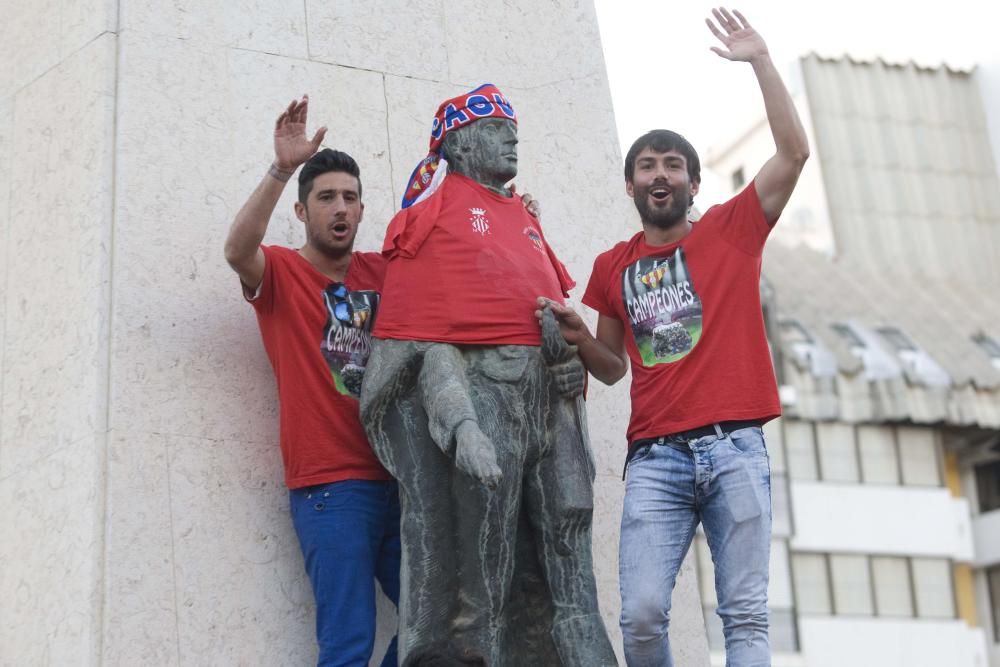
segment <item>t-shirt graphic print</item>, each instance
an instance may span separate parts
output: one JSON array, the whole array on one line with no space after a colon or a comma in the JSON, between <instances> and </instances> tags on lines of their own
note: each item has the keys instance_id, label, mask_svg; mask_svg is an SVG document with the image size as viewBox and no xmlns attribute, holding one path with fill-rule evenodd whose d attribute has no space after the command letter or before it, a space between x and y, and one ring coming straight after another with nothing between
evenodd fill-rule
<instances>
[{"instance_id":1,"label":"t-shirt graphic print","mask_svg":"<svg viewBox=\"0 0 1000 667\"><path fill-rule=\"evenodd\" d=\"M378 292L369 290L351 291L344 284L334 282L323 291L322 296L327 314L327 318L320 347L330 369L335 387L339 393L359 398L364 371L370 354L371 344L371 332L374 325L380 297Z\"/></svg>"},{"instance_id":2,"label":"t-shirt graphic print","mask_svg":"<svg viewBox=\"0 0 1000 667\"><path fill-rule=\"evenodd\" d=\"M626 267L622 274L622 297L644 367L677 361L691 352L700 339L702 331L702 302L696 291L687 267L683 248L679 247L670 257L643 257Z\"/></svg>"}]
</instances>

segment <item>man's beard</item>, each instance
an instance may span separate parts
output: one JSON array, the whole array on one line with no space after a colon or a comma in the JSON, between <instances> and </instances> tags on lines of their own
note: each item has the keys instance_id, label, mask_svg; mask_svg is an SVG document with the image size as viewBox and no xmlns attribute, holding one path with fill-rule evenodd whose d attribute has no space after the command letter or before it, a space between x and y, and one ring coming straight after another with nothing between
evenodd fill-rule
<instances>
[{"instance_id":1,"label":"man's beard","mask_svg":"<svg viewBox=\"0 0 1000 667\"><path fill-rule=\"evenodd\" d=\"M352 254L353 249L353 238L347 246L339 245L334 245L328 242L322 234L314 234L307 225L306 230L306 235L307 243L320 253L330 259L339 259L346 255Z\"/></svg>"},{"instance_id":2,"label":"man's beard","mask_svg":"<svg viewBox=\"0 0 1000 667\"><path fill-rule=\"evenodd\" d=\"M649 186L636 192L633 200L641 219L644 224L649 224L661 229L670 229L676 225L687 221L687 213L691 203L691 197L687 192L673 189L670 196L671 202L669 206L654 208L650 206L648 193L655 186Z\"/></svg>"}]
</instances>

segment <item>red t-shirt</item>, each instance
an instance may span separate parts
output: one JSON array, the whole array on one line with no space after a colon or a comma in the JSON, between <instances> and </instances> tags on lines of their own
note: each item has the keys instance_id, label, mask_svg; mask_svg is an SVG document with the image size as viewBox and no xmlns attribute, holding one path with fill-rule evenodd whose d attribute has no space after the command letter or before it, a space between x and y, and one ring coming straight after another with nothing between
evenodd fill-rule
<instances>
[{"instance_id":1,"label":"red t-shirt","mask_svg":"<svg viewBox=\"0 0 1000 667\"><path fill-rule=\"evenodd\" d=\"M631 399L632 412L627 434L629 441L679 432L717 422L735 420L767 420L780 415L780 403L762 315L759 286L763 245L771 229L763 214L753 183L726 203L710 208L682 241L662 246L648 246L642 232L598 256L582 302L605 316L621 320L626 331L625 340L632 371Z\"/></svg>"},{"instance_id":2,"label":"red t-shirt","mask_svg":"<svg viewBox=\"0 0 1000 667\"><path fill-rule=\"evenodd\" d=\"M433 196L396 214L388 228L382 253L389 259L378 321L373 334L379 338L493 345L509 344L540 345L540 328L534 314L538 295L560 302L574 283L545 240L537 220L526 211L519 196L504 197L459 174L450 173Z\"/></svg>"},{"instance_id":3,"label":"red t-shirt","mask_svg":"<svg viewBox=\"0 0 1000 667\"><path fill-rule=\"evenodd\" d=\"M257 296L250 301L256 311L263 342L276 377L280 406L280 440L287 486L291 489L349 479L382 480L392 479L374 455L360 422L357 396L360 391L360 379L370 351L370 332L376 315L386 264L381 254L354 252L344 285L330 281L295 250L276 246L262 246L266 260L264 275Z\"/></svg>"}]
</instances>

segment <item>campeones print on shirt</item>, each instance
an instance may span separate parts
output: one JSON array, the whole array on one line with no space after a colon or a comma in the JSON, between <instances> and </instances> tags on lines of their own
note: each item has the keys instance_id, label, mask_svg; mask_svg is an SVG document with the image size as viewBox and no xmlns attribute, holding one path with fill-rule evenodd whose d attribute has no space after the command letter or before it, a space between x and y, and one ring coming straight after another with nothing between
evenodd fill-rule
<instances>
[{"instance_id":1,"label":"campeones print on shirt","mask_svg":"<svg viewBox=\"0 0 1000 667\"><path fill-rule=\"evenodd\" d=\"M335 387L339 393L357 398L360 396L362 380L371 349L371 334L381 294L375 291L351 291L341 283L332 283L322 292L327 318L320 347L330 369Z\"/></svg>"},{"instance_id":2,"label":"campeones print on shirt","mask_svg":"<svg viewBox=\"0 0 1000 667\"><path fill-rule=\"evenodd\" d=\"M674 362L689 354L702 336L702 304L689 275L683 248L678 248L671 257L643 257L629 265L622 273L622 297L644 367Z\"/></svg>"}]
</instances>

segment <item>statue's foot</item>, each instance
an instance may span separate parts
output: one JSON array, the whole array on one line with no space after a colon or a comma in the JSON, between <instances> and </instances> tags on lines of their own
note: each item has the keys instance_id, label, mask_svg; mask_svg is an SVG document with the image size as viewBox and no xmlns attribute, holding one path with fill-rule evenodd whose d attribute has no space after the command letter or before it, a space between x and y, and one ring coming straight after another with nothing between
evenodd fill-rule
<instances>
[{"instance_id":1,"label":"statue's foot","mask_svg":"<svg viewBox=\"0 0 1000 667\"><path fill-rule=\"evenodd\" d=\"M482 432L477 423L471 420L466 420L459 425L456 431L455 463L460 470L491 487L496 486L500 479L501 472L497 462L496 453L493 444Z\"/></svg>"}]
</instances>

